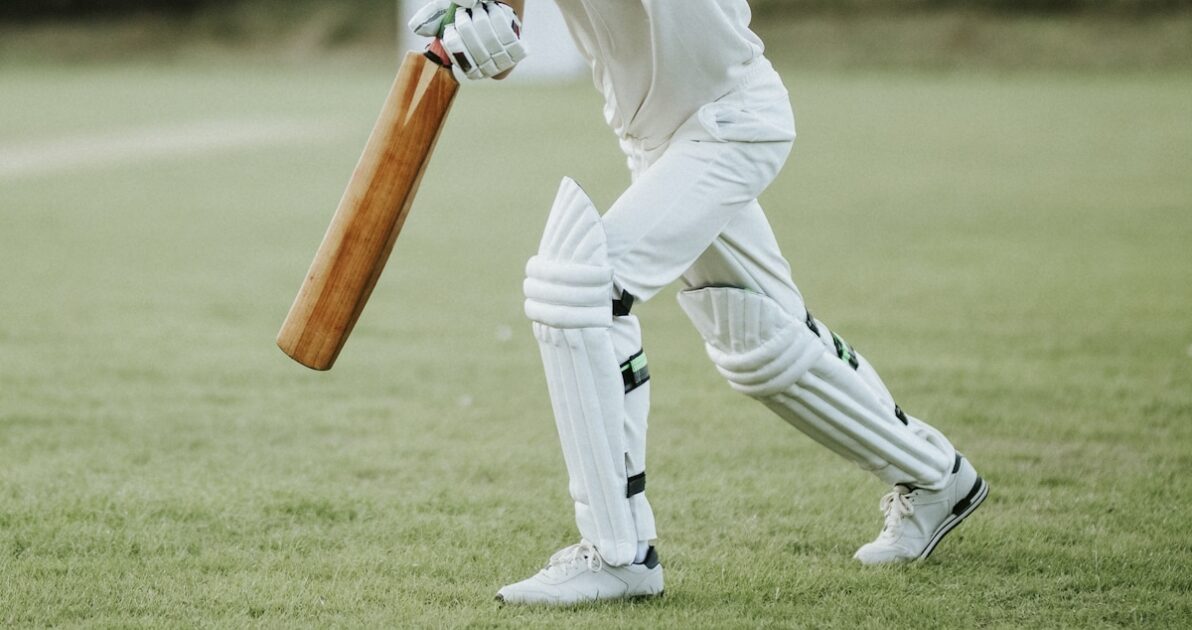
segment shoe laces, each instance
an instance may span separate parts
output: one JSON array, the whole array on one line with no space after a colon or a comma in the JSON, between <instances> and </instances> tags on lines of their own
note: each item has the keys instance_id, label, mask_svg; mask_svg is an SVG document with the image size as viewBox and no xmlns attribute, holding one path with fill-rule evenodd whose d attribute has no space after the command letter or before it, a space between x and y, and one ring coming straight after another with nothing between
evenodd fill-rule
<instances>
[{"instance_id":1,"label":"shoe laces","mask_svg":"<svg viewBox=\"0 0 1192 630\"><path fill-rule=\"evenodd\" d=\"M584 540L579 543L560 550L550 557L545 571L549 573L560 571L566 572L585 564L591 572L598 572L602 570L604 562L601 556L590 542Z\"/></svg>"},{"instance_id":2,"label":"shoe laces","mask_svg":"<svg viewBox=\"0 0 1192 630\"><path fill-rule=\"evenodd\" d=\"M914 506L909 496L910 488L900 485L896 485L893 491L883 496L880 501L879 507L885 516L885 520L881 536L889 537L898 533L903 518L914 514Z\"/></svg>"}]
</instances>

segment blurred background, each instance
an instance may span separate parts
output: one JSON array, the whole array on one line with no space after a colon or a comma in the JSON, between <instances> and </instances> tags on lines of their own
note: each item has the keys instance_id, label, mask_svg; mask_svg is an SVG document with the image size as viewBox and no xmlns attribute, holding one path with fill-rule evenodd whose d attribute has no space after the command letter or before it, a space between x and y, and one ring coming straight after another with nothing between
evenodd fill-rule
<instances>
[{"instance_id":1,"label":"blurred background","mask_svg":"<svg viewBox=\"0 0 1192 630\"><path fill-rule=\"evenodd\" d=\"M1065 66L1133 68L1192 64L1192 0L754 0L755 27L803 65L913 64L939 67L970 64L1022 67ZM144 55L158 57L197 56L221 51L296 59L352 51L388 52L405 36L397 14L408 13L412 0L346 0L334 2L267 0L7 0L0 4L0 61L97 60ZM555 10L548 0L530 0L529 13L550 14Z\"/></svg>"},{"instance_id":2,"label":"blurred background","mask_svg":"<svg viewBox=\"0 0 1192 630\"><path fill-rule=\"evenodd\" d=\"M856 571L848 556L877 529L879 484L730 390L706 360L698 337L668 294L640 306L652 376L650 493L664 532L669 594L661 603L551 617L497 610L492 590L539 567L549 551L573 542L574 529L537 348L522 311L521 279L561 176L575 176L603 209L628 185L624 159L600 116L600 96L556 30L549 0L527 0L534 58L509 81L463 85L400 240L334 371L316 374L287 360L273 341L368 136L404 48L403 6L391 0L0 0L0 627L395 627L489 626L594 627L644 627L1021 627L1192 627L1192 480L1192 0L754 0L754 20L799 112L796 150L762 201L810 308L878 367L903 408L945 430L992 484L989 503L926 564L909 571Z\"/></svg>"}]
</instances>

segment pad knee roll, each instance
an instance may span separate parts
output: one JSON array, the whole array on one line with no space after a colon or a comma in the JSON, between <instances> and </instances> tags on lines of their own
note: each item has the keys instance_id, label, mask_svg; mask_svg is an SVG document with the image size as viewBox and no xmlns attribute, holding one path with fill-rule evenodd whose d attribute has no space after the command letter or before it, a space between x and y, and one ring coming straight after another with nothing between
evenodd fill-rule
<instances>
[{"instance_id":1,"label":"pad knee roll","mask_svg":"<svg viewBox=\"0 0 1192 630\"><path fill-rule=\"evenodd\" d=\"M599 214L581 188L572 179L563 179L539 247L539 252L528 261L523 287L526 298L524 306L527 317L537 323L561 329L611 327L613 288L612 269L608 262L607 245Z\"/></svg>"},{"instance_id":2,"label":"pad knee roll","mask_svg":"<svg viewBox=\"0 0 1192 630\"><path fill-rule=\"evenodd\" d=\"M812 326L796 319L769 296L734 288L706 288L681 292L679 302L703 338L708 356L734 389L758 399L807 435L890 483L932 487L940 483L950 469L954 453L903 423L881 394L869 387L846 356L830 350Z\"/></svg>"}]
</instances>

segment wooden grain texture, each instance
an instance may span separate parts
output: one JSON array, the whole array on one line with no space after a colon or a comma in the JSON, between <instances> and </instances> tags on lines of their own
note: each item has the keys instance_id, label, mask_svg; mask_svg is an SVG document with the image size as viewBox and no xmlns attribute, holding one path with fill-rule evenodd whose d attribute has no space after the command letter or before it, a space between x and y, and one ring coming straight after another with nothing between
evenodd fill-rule
<instances>
[{"instance_id":1,"label":"wooden grain texture","mask_svg":"<svg viewBox=\"0 0 1192 630\"><path fill-rule=\"evenodd\" d=\"M409 51L403 61L385 104L302 286L279 333L277 345L294 360L317 371L331 369L370 296L410 210L421 179L459 85L450 72L419 53Z\"/></svg>"}]
</instances>

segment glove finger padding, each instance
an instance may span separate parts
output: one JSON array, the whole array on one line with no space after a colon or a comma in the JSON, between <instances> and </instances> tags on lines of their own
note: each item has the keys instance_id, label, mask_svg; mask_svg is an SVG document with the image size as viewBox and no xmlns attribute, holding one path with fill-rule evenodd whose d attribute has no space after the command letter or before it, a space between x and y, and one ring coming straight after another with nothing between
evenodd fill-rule
<instances>
[{"instance_id":1,"label":"glove finger padding","mask_svg":"<svg viewBox=\"0 0 1192 630\"><path fill-rule=\"evenodd\" d=\"M480 74L485 77L493 75L492 55L493 51L482 38L477 30L473 15L487 15L481 8L474 11L465 11L457 14L454 26L462 41L464 46L471 55L473 61Z\"/></svg>"},{"instance_id":2,"label":"glove finger padding","mask_svg":"<svg viewBox=\"0 0 1192 630\"><path fill-rule=\"evenodd\" d=\"M409 28L416 34L425 37L438 37L443 27L443 23L449 14L452 7L455 3L451 0L433 0L417 11L408 23Z\"/></svg>"},{"instance_id":3,"label":"glove finger padding","mask_svg":"<svg viewBox=\"0 0 1192 630\"><path fill-rule=\"evenodd\" d=\"M484 78L456 27L452 25L446 28L441 38L444 49L450 53L455 63L468 78L473 80Z\"/></svg>"},{"instance_id":4,"label":"glove finger padding","mask_svg":"<svg viewBox=\"0 0 1192 630\"><path fill-rule=\"evenodd\" d=\"M453 18L452 13L455 7L471 9L482 3L482 0L432 0L417 11L408 23L408 27L416 34L425 37L439 37L445 26L450 24Z\"/></svg>"},{"instance_id":5,"label":"glove finger padding","mask_svg":"<svg viewBox=\"0 0 1192 630\"><path fill-rule=\"evenodd\" d=\"M493 27L493 13L499 13L496 5L492 5L492 12L484 9L478 9L470 12L467 29L462 23L458 26L466 41L474 41L488 53L491 63L479 60L479 55L476 55L483 72L490 76L500 73L513 67L514 62L497 35Z\"/></svg>"},{"instance_id":6,"label":"glove finger padding","mask_svg":"<svg viewBox=\"0 0 1192 630\"><path fill-rule=\"evenodd\" d=\"M495 3L489 9L489 21L496 37L515 64L527 57L528 49L521 39L521 22L515 12L508 6L502 3Z\"/></svg>"}]
</instances>

